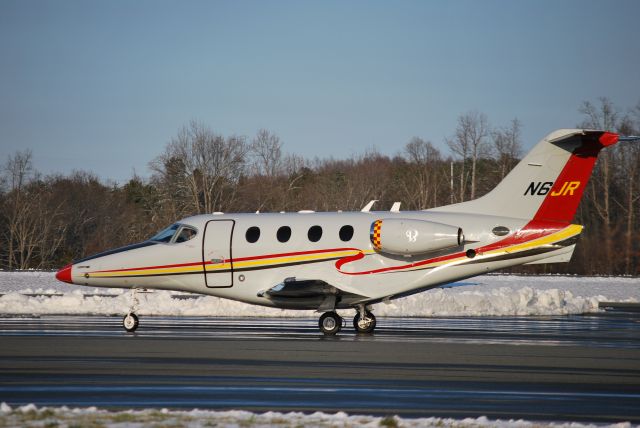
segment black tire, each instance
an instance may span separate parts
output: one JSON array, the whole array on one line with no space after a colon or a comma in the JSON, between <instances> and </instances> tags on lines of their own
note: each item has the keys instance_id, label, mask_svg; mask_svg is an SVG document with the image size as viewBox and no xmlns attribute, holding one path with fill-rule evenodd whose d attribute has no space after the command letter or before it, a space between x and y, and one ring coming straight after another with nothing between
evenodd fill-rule
<instances>
[{"instance_id":1,"label":"black tire","mask_svg":"<svg viewBox=\"0 0 640 428\"><path fill-rule=\"evenodd\" d=\"M357 312L353 320L353 324L355 329L357 333L368 334L373 332L376 326L376 319L372 312L366 310L366 318L370 319L369 323L360 323L361 318L359 312Z\"/></svg>"},{"instance_id":2,"label":"black tire","mask_svg":"<svg viewBox=\"0 0 640 428\"><path fill-rule=\"evenodd\" d=\"M326 335L331 336L337 334L341 330L342 324L342 318L335 312L326 312L320 317L319 321L319 325L320 331Z\"/></svg>"},{"instance_id":3,"label":"black tire","mask_svg":"<svg viewBox=\"0 0 640 428\"><path fill-rule=\"evenodd\" d=\"M123 326L127 332L133 332L138 328L139 324L139 320L136 314L134 313L128 313L123 319Z\"/></svg>"}]
</instances>

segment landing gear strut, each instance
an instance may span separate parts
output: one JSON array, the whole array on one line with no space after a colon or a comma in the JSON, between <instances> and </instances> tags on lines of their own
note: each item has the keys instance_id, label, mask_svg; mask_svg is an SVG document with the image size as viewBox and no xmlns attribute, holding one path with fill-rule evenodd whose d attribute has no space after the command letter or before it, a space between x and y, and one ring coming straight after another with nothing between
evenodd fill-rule
<instances>
[{"instance_id":1,"label":"landing gear strut","mask_svg":"<svg viewBox=\"0 0 640 428\"><path fill-rule=\"evenodd\" d=\"M134 332L138 328L139 324L139 319L135 312L139 305L139 301L137 297L137 289L133 288L131 290L131 305L128 313L124 316L123 321L123 325L124 329L128 332Z\"/></svg>"},{"instance_id":2,"label":"landing gear strut","mask_svg":"<svg viewBox=\"0 0 640 428\"><path fill-rule=\"evenodd\" d=\"M353 323L355 329L357 333L369 334L373 332L376 326L376 319L372 312L366 309L365 305L360 305L354 318Z\"/></svg>"},{"instance_id":3,"label":"landing gear strut","mask_svg":"<svg viewBox=\"0 0 640 428\"><path fill-rule=\"evenodd\" d=\"M334 335L338 333L341 329L343 320L336 312L326 312L319 318L319 327L322 332L326 335Z\"/></svg>"}]
</instances>

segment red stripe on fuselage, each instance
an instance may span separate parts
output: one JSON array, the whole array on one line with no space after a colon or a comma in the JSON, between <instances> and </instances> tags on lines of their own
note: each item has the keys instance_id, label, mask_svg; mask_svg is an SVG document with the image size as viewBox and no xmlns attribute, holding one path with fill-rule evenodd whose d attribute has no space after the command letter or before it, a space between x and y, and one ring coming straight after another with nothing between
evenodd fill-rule
<instances>
[{"instance_id":1,"label":"red stripe on fuselage","mask_svg":"<svg viewBox=\"0 0 640 428\"><path fill-rule=\"evenodd\" d=\"M246 257L234 258L230 260L232 263L236 262L276 258L304 255L320 254L341 251L362 251L355 248L335 248L331 249L316 250L296 252L280 253ZM138 270L146 270L171 268L186 267L200 265L208 265L212 263L209 261L199 261L195 262L178 264L163 265L139 267L120 269L96 271L92 273L100 273L123 272Z\"/></svg>"},{"instance_id":2,"label":"red stripe on fuselage","mask_svg":"<svg viewBox=\"0 0 640 428\"><path fill-rule=\"evenodd\" d=\"M568 225L554 222L531 221L520 230L513 234L508 236L497 242L474 249L477 254L508 247L544 237L564 229ZM341 267L347 263L361 259L364 256L350 256L336 262L336 268L340 273L350 275L360 275L390 272L424 266L429 264L442 262L466 256L466 252L459 252L451 254L408 264L357 272L346 272L341 270Z\"/></svg>"},{"instance_id":3,"label":"red stripe on fuselage","mask_svg":"<svg viewBox=\"0 0 640 428\"><path fill-rule=\"evenodd\" d=\"M281 253L256 256L237 258L233 258L232 261L235 262L255 260L271 258L275 258L295 256L304 255L319 254L331 252L344 251L361 251L360 249L352 248L334 248L332 249L316 250L297 252Z\"/></svg>"},{"instance_id":4,"label":"red stripe on fuselage","mask_svg":"<svg viewBox=\"0 0 640 428\"><path fill-rule=\"evenodd\" d=\"M161 265L155 266L139 267L119 269L105 270L91 272L94 273L101 273L120 272L124 272L137 270L154 269L172 268L194 266L199 265L203 265L203 262L199 261L200 262L195 262L179 264ZM205 264L209 264L212 262L206 262Z\"/></svg>"}]
</instances>

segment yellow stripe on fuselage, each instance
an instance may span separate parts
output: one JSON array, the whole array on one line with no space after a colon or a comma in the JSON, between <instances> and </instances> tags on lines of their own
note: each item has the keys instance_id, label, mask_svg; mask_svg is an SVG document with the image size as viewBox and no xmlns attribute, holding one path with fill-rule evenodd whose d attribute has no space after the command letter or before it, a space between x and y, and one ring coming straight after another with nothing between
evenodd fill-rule
<instances>
[{"instance_id":1,"label":"yellow stripe on fuselage","mask_svg":"<svg viewBox=\"0 0 640 428\"><path fill-rule=\"evenodd\" d=\"M549 235L509 247L502 249L497 249L482 254L484 255L505 254L512 253L559 242L580 234L583 228L581 225L573 225L573 224L555 233Z\"/></svg>"},{"instance_id":2,"label":"yellow stripe on fuselage","mask_svg":"<svg viewBox=\"0 0 640 428\"><path fill-rule=\"evenodd\" d=\"M328 260L355 255L362 252L358 250L348 250L325 253L320 253L295 256L275 256L263 259L247 260L214 264L206 264L205 268L207 272L213 272L221 270L227 270L232 268L257 267L277 267L278 265L298 262L311 261L319 261ZM192 273L198 273L202 272L202 264L194 264L196 265L168 268L156 268L138 269L90 273L90 276L94 278L105 278L125 276L141 276ZM364 253L370 253L374 251L362 251Z\"/></svg>"},{"instance_id":3,"label":"yellow stripe on fuselage","mask_svg":"<svg viewBox=\"0 0 640 428\"><path fill-rule=\"evenodd\" d=\"M187 273L198 273L202 272L202 264L196 264L198 265L170 268L162 268L140 269L126 270L106 272L89 273L92 278L104 278L126 276L136 276L159 275Z\"/></svg>"},{"instance_id":4,"label":"yellow stripe on fuselage","mask_svg":"<svg viewBox=\"0 0 640 428\"><path fill-rule=\"evenodd\" d=\"M346 251L341 251L326 253L312 254L296 256L286 256L280 257L276 256L268 258L254 260L234 261L232 266L236 269L249 267L274 266L284 264L308 261L319 261L345 257L357 254L362 251L356 250L350 250ZM230 268L229 264L222 265L206 265L207 271L214 270L219 270L225 267Z\"/></svg>"},{"instance_id":5,"label":"yellow stripe on fuselage","mask_svg":"<svg viewBox=\"0 0 640 428\"><path fill-rule=\"evenodd\" d=\"M583 226L573 224L555 233L505 248L501 248L481 253L477 253L479 257L487 257L489 263L491 256L501 255L515 253L563 241L574 236L578 235L582 232ZM437 267L449 264L456 264L462 261L469 260L465 255L461 257L409 268L401 271L410 271L421 270L427 268Z\"/></svg>"}]
</instances>

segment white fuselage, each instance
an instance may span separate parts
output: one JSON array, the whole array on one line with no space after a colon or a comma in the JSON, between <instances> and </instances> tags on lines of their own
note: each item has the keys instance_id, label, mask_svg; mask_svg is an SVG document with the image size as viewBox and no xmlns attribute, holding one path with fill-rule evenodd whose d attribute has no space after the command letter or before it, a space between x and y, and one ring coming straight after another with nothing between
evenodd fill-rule
<instances>
[{"instance_id":1,"label":"white fuselage","mask_svg":"<svg viewBox=\"0 0 640 428\"><path fill-rule=\"evenodd\" d=\"M178 223L193 227L197 232L191 240L179 243L155 243L78 262L73 265L72 282L89 286L161 289L183 291L217 296L260 305L307 309L315 305L303 299L281 300L269 298L262 293L291 277L297 280L320 280L342 291L359 297L346 304L374 302L427 289L446 283L510 266L539 260L572 250L565 247L515 258L477 255L472 259L466 255L468 250L482 248L506 239L491 232L497 225L514 232L526 226L527 220L455 213L419 211L414 212L363 212L203 215L187 218ZM416 255L394 255L374 250L369 231L373 221L395 218L421 220L458 226L464 230L465 242L458 247ZM283 226L291 229L290 238L281 243L277 233ZM247 231L251 228L259 228L259 237L256 242L248 242ZM313 226L316 233L321 228L321 236L313 243L308 232ZM353 228L352 236L340 235L342 227Z\"/></svg>"}]
</instances>

